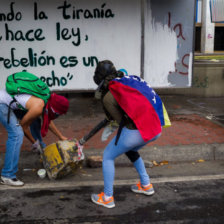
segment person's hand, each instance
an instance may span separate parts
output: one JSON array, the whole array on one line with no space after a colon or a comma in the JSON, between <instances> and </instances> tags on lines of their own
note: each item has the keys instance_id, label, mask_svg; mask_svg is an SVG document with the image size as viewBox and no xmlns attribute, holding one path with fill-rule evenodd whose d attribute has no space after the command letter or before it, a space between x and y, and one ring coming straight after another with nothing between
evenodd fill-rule
<instances>
[{"instance_id":1,"label":"person's hand","mask_svg":"<svg viewBox=\"0 0 224 224\"><path fill-rule=\"evenodd\" d=\"M39 140L35 140L37 141L33 144L32 144L31 148L33 152L37 153L41 153L42 152L42 148L40 144Z\"/></svg>"},{"instance_id":2,"label":"person's hand","mask_svg":"<svg viewBox=\"0 0 224 224\"><path fill-rule=\"evenodd\" d=\"M103 132L101 138L102 141L106 141L108 138L119 126L117 123L118 122L113 121L109 121L111 122L105 127Z\"/></svg>"}]
</instances>

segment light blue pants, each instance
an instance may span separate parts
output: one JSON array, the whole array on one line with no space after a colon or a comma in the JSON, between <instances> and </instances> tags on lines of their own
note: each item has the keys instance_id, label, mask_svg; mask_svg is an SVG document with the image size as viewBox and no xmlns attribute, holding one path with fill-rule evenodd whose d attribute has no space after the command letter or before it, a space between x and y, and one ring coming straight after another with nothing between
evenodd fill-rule
<instances>
[{"instance_id":1,"label":"light blue pants","mask_svg":"<svg viewBox=\"0 0 224 224\"><path fill-rule=\"evenodd\" d=\"M122 131L118 142L116 146L115 143L116 136L113 138L104 151L103 158L103 165L104 187L104 193L108 196L112 196L113 194L113 184L114 180L115 172L114 160L119 156L131 150L133 151L137 151L145 145L152 141L156 140L160 135L160 134L155 137L147 142L144 142L139 131L137 130L131 130L124 127ZM151 182L149 176L146 171L144 163L141 157L140 157L133 163L139 175L140 179L142 185L147 185Z\"/></svg>"},{"instance_id":2,"label":"light blue pants","mask_svg":"<svg viewBox=\"0 0 224 224\"><path fill-rule=\"evenodd\" d=\"M18 166L20 151L23 141L24 134L21 126L19 124L18 126L18 121L14 113L11 110L10 117L10 121L8 125L7 121L8 111L8 106L5 104L0 104L0 121L3 126L4 126L8 133L8 137L6 145L6 150L4 164L3 168L1 172L1 175L5 177L14 178L16 177L16 173L18 170Z\"/></svg>"}]
</instances>

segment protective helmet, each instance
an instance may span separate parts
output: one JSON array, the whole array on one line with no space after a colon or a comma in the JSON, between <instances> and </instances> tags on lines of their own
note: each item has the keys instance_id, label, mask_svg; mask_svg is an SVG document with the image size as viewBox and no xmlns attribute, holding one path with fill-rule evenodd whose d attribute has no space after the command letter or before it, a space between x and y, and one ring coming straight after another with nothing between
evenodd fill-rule
<instances>
[{"instance_id":1,"label":"protective helmet","mask_svg":"<svg viewBox=\"0 0 224 224\"><path fill-rule=\"evenodd\" d=\"M115 67L112 62L108 60L104 60L104 61L99 62L95 70L94 76L93 78L95 83L98 85L109 75L116 75L117 72Z\"/></svg>"}]
</instances>

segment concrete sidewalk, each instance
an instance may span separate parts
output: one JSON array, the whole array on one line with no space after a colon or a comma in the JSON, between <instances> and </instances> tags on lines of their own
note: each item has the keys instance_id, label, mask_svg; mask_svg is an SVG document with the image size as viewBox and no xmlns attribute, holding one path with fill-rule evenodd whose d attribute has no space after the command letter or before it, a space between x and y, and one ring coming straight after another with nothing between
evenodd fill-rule
<instances>
[{"instance_id":1,"label":"concrete sidewalk","mask_svg":"<svg viewBox=\"0 0 224 224\"><path fill-rule=\"evenodd\" d=\"M198 98L182 96L161 96L169 114L172 123L171 127L163 129L162 136L156 141L147 145L140 153L145 160L152 161L194 161L199 159L208 160L224 160L224 98ZM59 117L55 122L64 135L70 138L75 138L79 139L89 132L96 124L104 118L104 114L99 101L94 100L90 93L86 96L80 95L69 98L70 104L70 109L66 116ZM86 157L93 155L102 155L103 150L110 140L116 133L111 136L108 141L102 143L101 138L102 130L85 144L84 148ZM24 143L22 149L20 163L26 163L32 161L31 157L37 155L30 155L27 159L27 154L30 150L30 144L24 137ZM4 153L7 134L3 127L0 125L0 152ZM50 132L44 140L48 145L58 140ZM124 163L129 162L124 156L118 159L117 163ZM0 164L3 165L3 154L0 157Z\"/></svg>"},{"instance_id":2,"label":"concrete sidewalk","mask_svg":"<svg viewBox=\"0 0 224 224\"><path fill-rule=\"evenodd\" d=\"M4 190L16 189L20 190L27 189L34 189L69 188L89 186L99 186L103 187L103 176L101 167L97 168L91 168L85 167L78 169L73 173L60 179L53 180L49 180L47 177L43 179L39 178L37 174L38 169L42 167L42 164L38 161L38 157L34 158L33 156L32 161L35 163L23 163L24 159L20 165L19 170L17 176L22 179L25 183L24 187L19 188L12 187L5 185L0 185L0 192ZM146 168L149 175L152 183L170 183L195 181L206 180L219 180L224 179L224 173L223 171L224 161L216 161L211 161L199 162L169 162L163 165L154 166L150 168ZM129 166L122 166L116 165L115 172L115 180L114 185L130 185L139 182L139 177L134 167L129 163ZM32 157L28 156L29 160Z\"/></svg>"}]
</instances>

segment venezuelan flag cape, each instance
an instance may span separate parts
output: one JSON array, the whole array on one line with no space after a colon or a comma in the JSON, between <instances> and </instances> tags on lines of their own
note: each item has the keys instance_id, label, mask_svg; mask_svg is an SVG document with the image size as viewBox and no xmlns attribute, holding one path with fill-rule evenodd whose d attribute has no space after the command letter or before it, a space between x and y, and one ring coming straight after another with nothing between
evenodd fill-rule
<instances>
[{"instance_id":1,"label":"venezuelan flag cape","mask_svg":"<svg viewBox=\"0 0 224 224\"><path fill-rule=\"evenodd\" d=\"M109 89L112 94L120 106L127 114L133 121L138 129L142 137L145 142L153 138L161 132L162 126L170 126L171 124L168 115L164 106L160 98L156 93L144 80L137 76L125 76L121 78L117 78L110 81L109 85Z\"/></svg>"}]
</instances>

